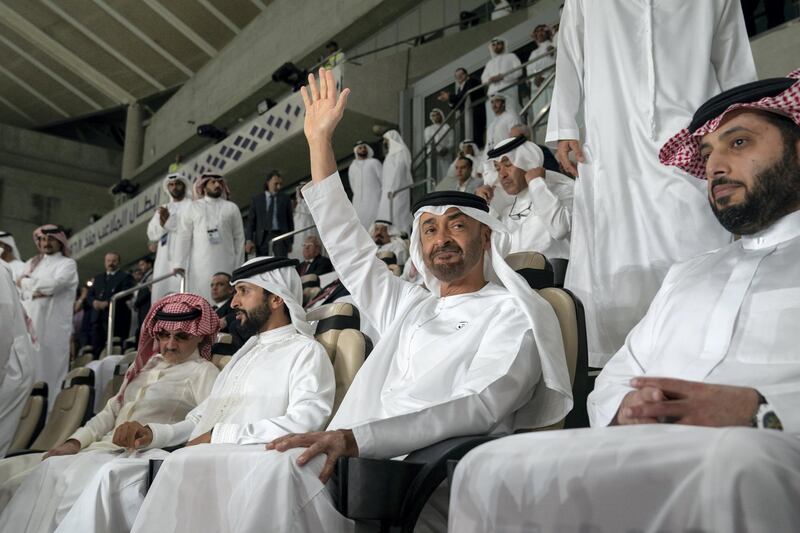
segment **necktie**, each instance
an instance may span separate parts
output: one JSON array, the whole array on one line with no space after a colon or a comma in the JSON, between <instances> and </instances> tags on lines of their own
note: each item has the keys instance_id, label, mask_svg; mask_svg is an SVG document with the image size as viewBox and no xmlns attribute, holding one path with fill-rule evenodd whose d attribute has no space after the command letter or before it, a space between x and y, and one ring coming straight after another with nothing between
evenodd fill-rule
<instances>
[{"instance_id":1,"label":"necktie","mask_svg":"<svg viewBox=\"0 0 800 533\"><path fill-rule=\"evenodd\" d=\"M269 203L267 211L267 218L269 222L271 231L277 231L277 219L275 206L276 200L275 195L271 193L269 196Z\"/></svg>"}]
</instances>

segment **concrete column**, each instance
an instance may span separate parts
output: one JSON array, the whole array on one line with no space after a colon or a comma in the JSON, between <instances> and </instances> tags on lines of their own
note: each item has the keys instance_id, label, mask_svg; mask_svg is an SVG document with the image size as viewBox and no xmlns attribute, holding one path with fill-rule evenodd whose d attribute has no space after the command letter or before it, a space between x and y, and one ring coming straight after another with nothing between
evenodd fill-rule
<instances>
[{"instance_id":1,"label":"concrete column","mask_svg":"<svg viewBox=\"0 0 800 533\"><path fill-rule=\"evenodd\" d=\"M135 175L136 169L142 164L143 144L144 133L143 128L143 112L142 107L138 102L134 102L128 105L126 119L124 148L122 166L122 179L129 179Z\"/></svg>"}]
</instances>

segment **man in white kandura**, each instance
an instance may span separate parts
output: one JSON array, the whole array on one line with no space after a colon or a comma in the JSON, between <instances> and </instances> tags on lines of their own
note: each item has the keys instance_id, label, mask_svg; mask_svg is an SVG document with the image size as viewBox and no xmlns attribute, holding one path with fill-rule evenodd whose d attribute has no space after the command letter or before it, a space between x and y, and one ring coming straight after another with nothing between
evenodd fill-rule
<instances>
[{"instance_id":1,"label":"man in white kandura","mask_svg":"<svg viewBox=\"0 0 800 533\"><path fill-rule=\"evenodd\" d=\"M15 240L12 234L4 231L0 231L0 262L4 262L10 269L15 282L21 276L25 269L25 264L21 259L20 253L17 248Z\"/></svg>"},{"instance_id":2,"label":"man in white kandura","mask_svg":"<svg viewBox=\"0 0 800 533\"><path fill-rule=\"evenodd\" d=\"M456 161L461 157L468 156L473 160L472 176L480 178L482 177L482 171L484 163L484 158L482 152L475 142L470 139L466 139L459 144L459 145L456 157L451 163L445 176L449 178L453 178L457 175L455 169Z\"/></svg>"},{"instance_id":3,"label":"man in white kandura","mask_svg":"<svg viewBox=\"0 0 800 533\"><path fill-rule=\"evenodd\" d=\"M206 174L197 179L194 185L194 200L181 214L176 237L177 241L172 268L185 270L187 277L187 291L196 293L210 300L209 280L217 272L230 272L244 261L244 230L240 210L236 204L228 200L230 192L224 178L219 175Z\"/></svg>"},{"instance_id":4,"label":"man in white kandura","mask_svg":"<svg viewBox=\"0 0 800 533\"><path fill-rule=\"evenodd\" d=\"M528 59L529 63L526 67L527 75L531 84L531 97L535 96L541 89L541 92L529 109L529 114L532 121L550 102L553 92L552 84L542 90L542 87L546 79L554 74L554 69L545 70L555 65L555 44L553 40L552 30L547 24L540 24L535 27L531 35L538 47L532 51Z\"/></svg>"},{"instance_id":5,"label":"man in white kandura","mask_svg":"<svg viewBox=\"0 0 800 533\"><path fill-rule=\"evenodd\" d=\"M150 250L156 254L153 269L152 278L157 278L172 272L174 268L177 239L177 232L181 215L185 208L189 206L192 200L191 195L192 186L190 181L183 173L169 173L163 180L162 185L164 192L169 198L169 202L158 207L147 227L147 236L150 243ZM176 276L151 285L151 301L157 301L167 294L180 292L180 279Z\"/></svg>"},{"instance_id":6,"label":"man in white kandura","mask_svg":"<svg viewBox=\"0 0 800 533\"><path fill-rule=\"evenodd\" d=\"M376 218L378 206L381 200L382 182L382 163L374 157L374 153L371 147L362 141L357 141L354 147L355 158L348 169L348 180L353 194L352 203L364 228L369 228Z\"/></svg>"},{"instance_id":7,"label":"man in white kandura","mask_svg":"<svg viewBox=\"0 0 800 533\"><path fill-rule=\"evenodd\" d=\"M502 94L507 98L506 107L511 113L516 114L519 100L517 83L524 74L519 58L514 53L507 51L507 41L499 36L491 39L489 45L490 59L485 66L481 76L481 83L487 84L486 95ZM486 106L487 125L490 125L495 120L488 100Z\"/></svg>"},{"instance_id":8,"label":"man in white kandura","mask_svg":"<svg viewBox=\"0 0 800 533\"><path fill-rule=\"evenodd\" d=\"M32 333L39 347L36 363L35 381L47 382L49 397L54 399L68 370L69 360L69 343L72 330L73 304L78 284L77 264L70 256L70 252L65 232L59 226L48 224L36 229L32 235L40 253L28 260L23 274L17 279L16 284L20 291L23 306L31 320L33 329Z\"/></svg>"},{"instance_id":9,"label":"man in white kandura","mask_svg":"<svg viewBox=\"0 0 800 533\"><path fill-rule=\"evenodd\" d=\"M410 204L411 194L409 188L396 193L391 203L388 194L413 184L413 179L411 173L411 154L397 130L390 130L383 134L384 143L387 153L382 166L382 184L381 195L376 218L386 220L391 220L399 231L409 231L412 221L410 210Z\"/></svg>"},{"instance_id":10,"label":"man in white kandura","mask_svg":"<svg viewBox=\"0 0 800 533\"><path fill-rule=\"evenodd\" d=\"M658 165L657 152L671 133L684 125L701 103L720 91L757 78L738 0L647 2L566 0L560 26L555 86L548 120L547 143L552 147L558 144L557 159L568 172L579 176L575 188L571 258L565 284L585 305L590 366L601 367L619 349L631 328L642 318L669 268L675 263L729 243L732 237L715 222L705 206L703 188L683 172ZM582 110L587 126L582 144L578 119ZM574 151L579 162L577 169L567 156Z\"/></svg>"},{"instance_id":11,"label":"man in white kandura","mask_svg":"<svg viewBox=\"0 0 800 533\"><path fill-rule=\"evenodd\" d=\"M0 458L4 457L10 445L29 395L34 377L34 358L37 354L34 348L26 323L26 315L22 307L18 291L14 283L11 270L8 265L0 261ZM0 507L3 501L0 497Z\"/></svg>"},{"instance_id":12,"label":"man in white kandura","mask_svg":"<svg viewBox=\"0 0 800 533\"><path fill-rule=\"evenodd\" d=\"M536 251L550 258L569 259L574 180L559 173L543 169L544 157L541 148L521 136L504 140L487 153L487 158L494 164L499 176L499 183L504 191L512 197L512 203L496 213L500 219L509 229L511 237L510 253ZM491 203L495 188L484 185L477 193Z\"/></svg>"},{"instance_id":13,"label":"man in white kandura","mask_svg":"<svg viewBox=\"0 0 800 533\"><path fill-rule=\"evenodd\" d=\"M708 201L721 226L742 239L672 267L645 316L601 373L587 404L593 428L513 436L474 449L457 466L451 499L450 526L451 532L516 531L795 531L800 518L800 362L798 357L800 297L800 70L790 78L774 78L740 86L712 98L698 109L689 126L671 139L661 151L661 161L707 180ZM697 227L694 235L710 228Z\"/></svg>"},{"instance_id":14,"label":"man in white kandura","mask_svg":"<svg viewBox=\"0 0 800 533\"><path fill-rule=\"evenodd\" d=\"M571 392L558 322L553 311L502 259L503 227L489 215L486 203L472 194L434 193L416 209L411 251L431 292L395 277L375 255L375 247L350 206L337 171L332 142L333 131L343 115L348 89L339 96L331 72L320 70L320 85L310 76L310 92L302 89L306 109L305 132L310 146L312 183L303 190L333 263L357 305L383 335L354 380L327 431L285 436L260 449L240 449L230 454L209 454L162 478L165 462L137 519L134 533L157 529L173 531L213 530L218 531L352 531L354 523L339 514L325 485L341 456L393 458L453 436L511 431L519 427L543 426L562 418L571 407ZM203 486L202 494L193 499L182 496L181 487Z\"/></svg>"},{"instance_id":15,"label":"man in white kandura","mask_svg":"<svg viewBox=\"0 0 800 533\"><path fill-rule=\"evenodd\" d=\"M507 106L508 98L503 94L492 94L489 99L491 111L491 120L487 128L486 137L486 153L501 141L508 138L513 127L517 124L519 120L515 113L508 110Z\"/></svg>"},{"instance_id":16,"label":"man in white kandura","mask_svg":"<svg viewBox=\"0 0 800 533\"><path fill-rule=\"evenodd\" d=\"M369 233L377 248L376 253L385 252L390 252L394 253L398 265L404 265L408 259L408 249L406 244L395 227L391 222L383 220L377 220L370 226Z\"/></svg>"},{"instance_id":17,"label":"man in white kandura","mask_svg":"<svg viewBox=\"0 0 800 533\"><path fill-rule=\"evenodd\" d=\"M188 442L186 448L168 455L149 494L161 505L169 501L172 506L179 493L161 489L159 484L182 479L181 486L206 486L220 475L212 471L193 468L193 461L210 456L226 460L248 450L263 450L263 444L288 433L314 431L323 427L330 416L334 400L335 382L332 364L323 346L315 340L301 304L302 286L296 270L297 261L284 258L256 257L233 272L232 279L235 289L232 306L237 309L246 328L257 331L233 357L220 374L208 398L181 421L170 424L129 422L120 431L119 443L127 448L150 449L172 446ZM144 497L149 462L132 459L124 463L116 462L95 478L62 524L63 531L102 532L105 524L114 524L115 531L130 531ZM210 524L204 524L191 530L217 530ZM133 495L128 488L134 481L139 488ZM214 500L203 498L195 501L207 505ZM191 501L191 496L180 495L180 502ZM165 531L171 529L165 525L156 529ZM124 492L127 501L121 501L120 494Z\"/></svg>"},{"instance_id":18,"label":"man in white kandura","mask_svg":"<svg viewBox=\"0 0 800 533\"><path fill-rule=\"evenodd\" d=\"M84 490L105 465L131 457L147 462L148 453L128 453L116 443L119 432L126 422L135 419L156 423L169 423L178 421L207 397L219 372L211 362L211 348L218 326L217 316L205 300L193 294L177 294L167 296L154 304L143 323L137 358L128 370L120 392L108 401L104 409L62 443L45 454L29 454L0 460L0 477L3 483L1 497L4 501L15 490L14 495L0 518L0 530L20 533L51 532L61 523L63 531L90 531L90 529L72 529L62 523ZM123 507L130 498L125 493L136 493L140 488L131 483L115 495Z\"/></svg>"},{"instance_id":19,"label":"man in white kandura","mask_svg":"<svg viewBox=\"0 0 800 533\"><path fill-rule=\"evenodd\" d=\"M427 166L428 176L434 178L437 182L446 176L455 145L455 139L454 134L449 125L444 123L444 114L440 109L436 108L430 112L429 117L431 121L430 125L426 126L423 132L423 139L427 149Z\"/></svg>"}]
</instances>

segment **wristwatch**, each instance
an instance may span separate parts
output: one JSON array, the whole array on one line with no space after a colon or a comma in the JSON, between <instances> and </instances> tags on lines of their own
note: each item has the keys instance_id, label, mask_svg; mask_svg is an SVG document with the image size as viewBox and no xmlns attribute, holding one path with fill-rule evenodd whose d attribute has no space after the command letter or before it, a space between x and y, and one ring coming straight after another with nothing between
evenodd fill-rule
<instances>
[{"instance_id":1,"label":"wristwatch","mask_svg":"<svg viewBox=\"0 0 800 533\"><path fill-rule=\"evenodd\" d=\"M751 427L762 429L772 429L782 431L783 427L781 422L774 410L767 401L765 397L760 393L758 393L758 398L759 402L757 411L751 421Z\"/></svg>"}]
</instances>

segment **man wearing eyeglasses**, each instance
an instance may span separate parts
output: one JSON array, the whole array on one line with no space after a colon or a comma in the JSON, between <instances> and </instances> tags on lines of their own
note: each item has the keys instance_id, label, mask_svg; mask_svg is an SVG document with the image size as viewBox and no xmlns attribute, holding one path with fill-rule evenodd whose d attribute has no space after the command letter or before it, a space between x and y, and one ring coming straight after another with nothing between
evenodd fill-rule
<instances>
[{"instance_id":1,"label":"man wearing eyeglasses","mask_svg":"<svg viewBox=\"0 0 800 533\"><path fill-rule=\"evenodd\" d=\"M509 228L511 241L510 253L532 251L541 253L548 258L569 259L574 181L563 174L543 169L544 157L540 147L520 136L503 140L486 154L498 173L498 182L506 193L512 197L512 202L500 210L499 218ZM491 202L495 188L485 185L476 190L476 194Z\"/></svg>"}]
</instances>

